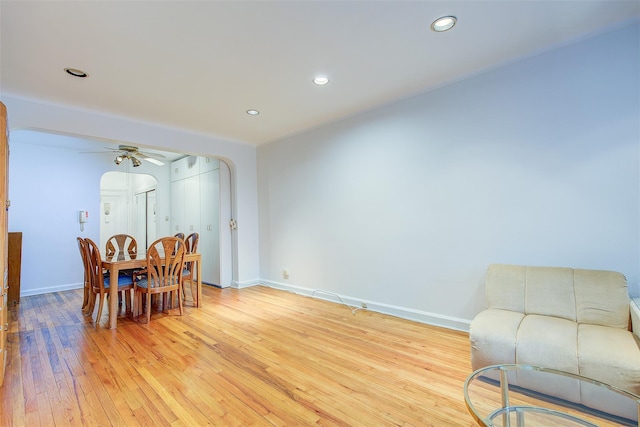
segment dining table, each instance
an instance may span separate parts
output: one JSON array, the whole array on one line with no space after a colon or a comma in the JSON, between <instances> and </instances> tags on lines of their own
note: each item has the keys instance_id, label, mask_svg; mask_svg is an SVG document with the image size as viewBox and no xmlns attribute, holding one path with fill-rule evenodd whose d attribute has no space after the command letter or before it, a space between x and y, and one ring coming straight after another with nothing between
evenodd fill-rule
<instances>
[{"instance_id":1,"label":"dining table","mask_svg":"<svg viewBox=\"0 0 640 427\"><path fill-rule=\"evenodd\" d=\"M106 256L106 254L102 254L102 267L109 271L110 283L118 283L118 278L120 271L134 269L141 269L147 267L147 258L145 253L129 253L123 251L111 256ZM202 257L200 253L195 252L184 254L184 262L194 262L197 276L196 277L197 290L194 303L195 307L200 307L202 286L201 273L201 259ZM117 329L118 302L118 286L109 286L109 320L108 325L109 329Z\"/></svg>"}]
</instances>

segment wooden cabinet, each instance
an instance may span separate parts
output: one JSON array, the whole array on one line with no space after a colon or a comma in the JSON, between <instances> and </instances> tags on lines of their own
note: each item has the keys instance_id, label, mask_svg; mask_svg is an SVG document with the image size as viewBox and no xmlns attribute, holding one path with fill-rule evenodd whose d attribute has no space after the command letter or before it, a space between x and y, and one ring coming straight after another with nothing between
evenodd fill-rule
<instances>
[{"instance_id":1,"label":"wooden cabinet","mask_svg":"<svg viewBox=\"0 0 640 427\"><path fill-rule=\"evenodd\" d=\"M20 302L20 288L21 270L22 248L22 232L8 232L8 302L10 307Z\"/></svg>"},{"instance_id":2,"label":"wooden cabinet","mask_svg":"<svg viewBox=\"0 0 640 427\"><path fill-rule=\"evenodd\" d=\"M8 224L7 218L8 204L8 136L7 113L5 105L0 102L0 162L2 166L0 170L0 202L3 206L0 207L0 258L3 264L3 282L0 291L0 386L3 383L7 356L8 312L8 244L7 232Z\"/></svg>"},{"instance_id":3,"label":"wooden cabinet","mask_svg":"<svg viewBox=\"0 0 640 427\"><path fill-rule=\"evenodd\" d=\"M189 156L172 162L171 175L171 227L173 234L180 232L184 233L185 237L194 232L199 233L199 243L198 250L202 255L202 282L210 284L220 284L220 241L219 236L220 218L219 160L200 157Z\"/></svg>"}]
</instances>

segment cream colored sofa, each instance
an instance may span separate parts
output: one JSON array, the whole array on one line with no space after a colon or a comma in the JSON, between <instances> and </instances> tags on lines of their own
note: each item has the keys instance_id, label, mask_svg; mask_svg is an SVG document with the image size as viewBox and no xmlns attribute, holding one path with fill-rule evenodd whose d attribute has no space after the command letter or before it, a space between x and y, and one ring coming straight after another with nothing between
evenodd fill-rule
<instances>
[{"instance_id":1,"label":"cream colored sofa","mask_svg":"<svg viewBox=\"0 0 640 427\"><path fill-rule=\"evenodd\" d=\"M486 278L486 299L488 308L477 315L470 325L471 357L473 370L496 364L527 364L560 370L589 377L640 395L640 350L638 332L640 328L640 310L629 298L625 276L617 272L566 268L505 265L489 265ZM638 408L623 401L606 401L598 391L559 381L535 385L531 388L554 396L627 418L638 420Z\"/></svg>"}]
</instances>

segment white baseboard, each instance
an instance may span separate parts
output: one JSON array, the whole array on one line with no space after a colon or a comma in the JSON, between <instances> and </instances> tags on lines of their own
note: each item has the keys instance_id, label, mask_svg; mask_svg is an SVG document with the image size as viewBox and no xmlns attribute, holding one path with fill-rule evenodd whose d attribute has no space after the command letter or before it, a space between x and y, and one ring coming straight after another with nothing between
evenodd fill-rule
<instances>
[{"instance_id":1,"label":"white baseboard","mask_svg":"<svg viewBox=\"0 0 640 427\"><path fill-rule=\"evenodd\" d=\"M257 285L258 285L264 282L257 279L241 282L236 281L232 281L231 286L233 288L240 289Z\"/></svg>"},{"instance_id":2,"label":"white baseboard","mask_svg":"<svg viewBox=\"0 0 640 427\"><path fill-rule=\"evenodd\" d=\"M37 295L49 293L65 291L70 290L81 289L84 287L84 283L71 283L73 284L68 284L50 287L33 289L21 289L20 293L20 297Z\"/></svg>"},{"instance_id":3,"label":"white baseboard","mask_svg":"<svg viewBox=\"0 0 640 427\"><path fill-rule=\"evenodd\" d=\"M464 319L402 307L341 295L317 289L311 289L278 282L262 280L255 284L261 284L272 288L291 292L302 295L344 304L356 310L362 310L361 304L365 303L368 310L390 315L397 317L422 323L461 331L468 332L470 327L471 320Z\"/></svg>"}]
</instances>

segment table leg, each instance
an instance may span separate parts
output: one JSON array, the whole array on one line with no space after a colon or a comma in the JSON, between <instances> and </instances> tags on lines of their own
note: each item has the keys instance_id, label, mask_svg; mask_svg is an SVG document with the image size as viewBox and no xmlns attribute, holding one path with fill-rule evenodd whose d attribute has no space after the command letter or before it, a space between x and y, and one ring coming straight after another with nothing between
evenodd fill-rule
<instances>
[{"instance_id":1,"label":"table leg","mask_svg":"<svg viewBox=\"0 0 640 427\"><path fill-rule=\"evenodd\" d=\"M110 276L109 299L109 329L115 329L117 326L118 300L118 281L119 269L114 263L110 267Z\"/></svg>"},{"instance_id":2,"label":"table leg","mask_svg":"<svg viewBox=\"0 0 640 427\"><path fill-rule=\"evenodd\" d=\"M502 407L507 409L503 414L503 426L510 427L510 422L509 399L509 392L508 373L506 369L500 369L500 385L502 401ZM517 421L520 421L519 417Z\"/></svg>"},{"instance_id":3,"label":"table leg","mask_svg":"<svg viewBox=\"0 0 640 427\"><path fill-rule=\"evenodd\" d=\"M201 257L200 259L196 259L197 271L197 281L196 279L197 286L197 290L196 307L200 307L201 295L202 290L201 269Z\"/></svg>"}]
</instances>

